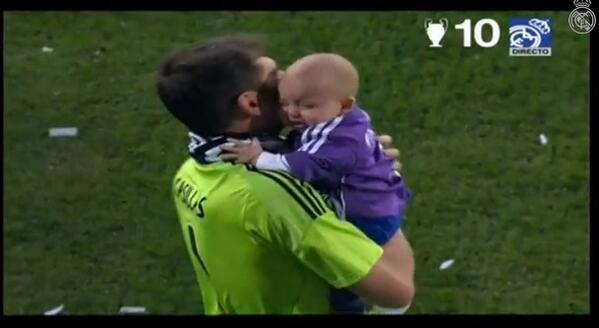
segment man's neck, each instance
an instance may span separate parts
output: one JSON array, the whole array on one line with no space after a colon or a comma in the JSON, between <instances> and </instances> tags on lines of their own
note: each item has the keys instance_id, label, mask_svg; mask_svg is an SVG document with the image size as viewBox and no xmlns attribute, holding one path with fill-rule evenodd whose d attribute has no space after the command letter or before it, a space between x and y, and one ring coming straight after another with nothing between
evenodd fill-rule
<instances>
[{"instance_id":1,"label":"man's neck","mask_svg":"<svg viewBox=\"0 0 599 328\"><path fill-rule=\"evenodd\" d=\"M225 134L233 134L245 135L250 134L251 129L250 128L251 122L248 120L239 120L237 121L233 121L225 132Z\"/></svg>"}]
</instances>

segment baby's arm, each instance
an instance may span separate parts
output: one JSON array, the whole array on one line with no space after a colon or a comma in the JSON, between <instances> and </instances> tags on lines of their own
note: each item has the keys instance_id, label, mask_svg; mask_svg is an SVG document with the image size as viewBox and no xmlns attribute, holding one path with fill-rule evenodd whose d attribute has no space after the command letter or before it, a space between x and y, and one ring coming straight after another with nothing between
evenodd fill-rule
<instances>
[{"instance_id":1,"label":"baby's arm","mask_svg":"<svg viewBox=\"0 0 599 328\"><path fill-rule=\"evenodd\" d=\"M258 141L254 140L249 144L229 139L230 144L225 144L220 147L227 152L220 157L225 160L232 160L237 163L249 163L255 165L259 169L281 170L289 173L301 180L309 182L322 182L334 186L339 185L343 176L353 168L357 160L355 142L349 138L331 136L325 141L308 143L296 151L285 154L275 154L263 151Z\"/></svg>"},{"instance_id":2,"label":"baby's arm","mask_svg":"<svg viewBox=\"0 0 599 328\"><path fill-rule=\"evenodd\" d=\"M285 156L281 154L276 154L264 151L258 156L255 165L258 169L273 170L279 170L291 173L289 165L285 158Z\"/></svg>"},{"instance_id":3,"label":"baby's arm","mask_svg":"<svg viewBox=\"0 0 599 328\"><path fill-rule=\"evenodd\" d=\"M246 163L254 165L259 169L274 170L280 170L289 172L289 167L282 155L264 151L259 141L255 138L250 141L244 141L233 139L228 139L226 143L219 147L226 152L220 155L221 160L229 160L238 163Z\"/></svg>"},{"instance_id":4,"label":"baby's arm","mask_svg":"<svg viewBox=\"0 0 599 328\"><path fill-rule=\"evenodd\" d=\"M351 171L357 162L356 147L353 140L342 137L330 136L324 141L305 144L296 151L282 155L261 155L259 159L257 167L259 168L262 163L267 167L271 167L275 166L288 172L292 175L301 180L309 182L323 182L330 186L335 186L339 185L344 175Z\"/></svg>"}]
</instances>

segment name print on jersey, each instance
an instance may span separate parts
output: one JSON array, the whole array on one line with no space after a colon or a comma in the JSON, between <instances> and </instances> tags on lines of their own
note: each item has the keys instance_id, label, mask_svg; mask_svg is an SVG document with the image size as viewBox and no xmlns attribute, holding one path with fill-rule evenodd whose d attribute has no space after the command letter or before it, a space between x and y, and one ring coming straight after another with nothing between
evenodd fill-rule
<instances>
[{"instance_id":1,"label":"name print on jersey","mask_svg":"<svg viewBox=\"0 0 599 328\"><path fill-rule=\"evenodd\" d=\"M199 191L193 187L193 185L187 182L180 177L176 179L175 183L177 195L189 209L190 209L201 219L205 218L205 213L203 207L203 203L207 198L199 195Z\"/></svg>"}]
</instances>

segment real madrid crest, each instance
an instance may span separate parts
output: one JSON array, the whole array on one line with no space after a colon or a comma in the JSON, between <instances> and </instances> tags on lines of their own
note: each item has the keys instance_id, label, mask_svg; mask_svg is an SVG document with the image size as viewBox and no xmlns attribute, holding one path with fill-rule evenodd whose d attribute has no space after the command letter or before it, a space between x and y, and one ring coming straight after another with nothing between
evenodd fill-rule
<instances>
[{"instance_id":1,"label":"real madrid crest","mask_svg":"<svg viewBox=\"0 0 599 328\"><path fill-rule=\"evenodd\" d=\"M591 32L595 25L596 21L596 17L593 11L589 8L591 4L591 0L575 0L574 4L576 8L570 13L569 18L569 24L571 28L575 33L582 34L587 34Z\"/></svg>"}]
</instances>

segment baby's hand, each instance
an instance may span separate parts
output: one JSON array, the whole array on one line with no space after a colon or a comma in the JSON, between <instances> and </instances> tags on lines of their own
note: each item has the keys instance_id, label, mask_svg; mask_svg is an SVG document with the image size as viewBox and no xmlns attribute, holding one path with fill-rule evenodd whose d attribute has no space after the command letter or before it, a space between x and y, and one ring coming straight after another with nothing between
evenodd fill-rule
<instances>
[{"instance_id":1,"label":"baby's hand","mask_svg":"<svg viewBox=\"0 0 599 328\"><path fill-rule=\"evenodd\" d=\"M225 152L219 156L223 160L231 160L237 163L248 163L256 166L256 162L259 156L263 151L263 150L257 138L253 138L250 143L245 142L236 139L228 138L227 140L228 142L219 147Z\"/></svg>"}]
</instances>

